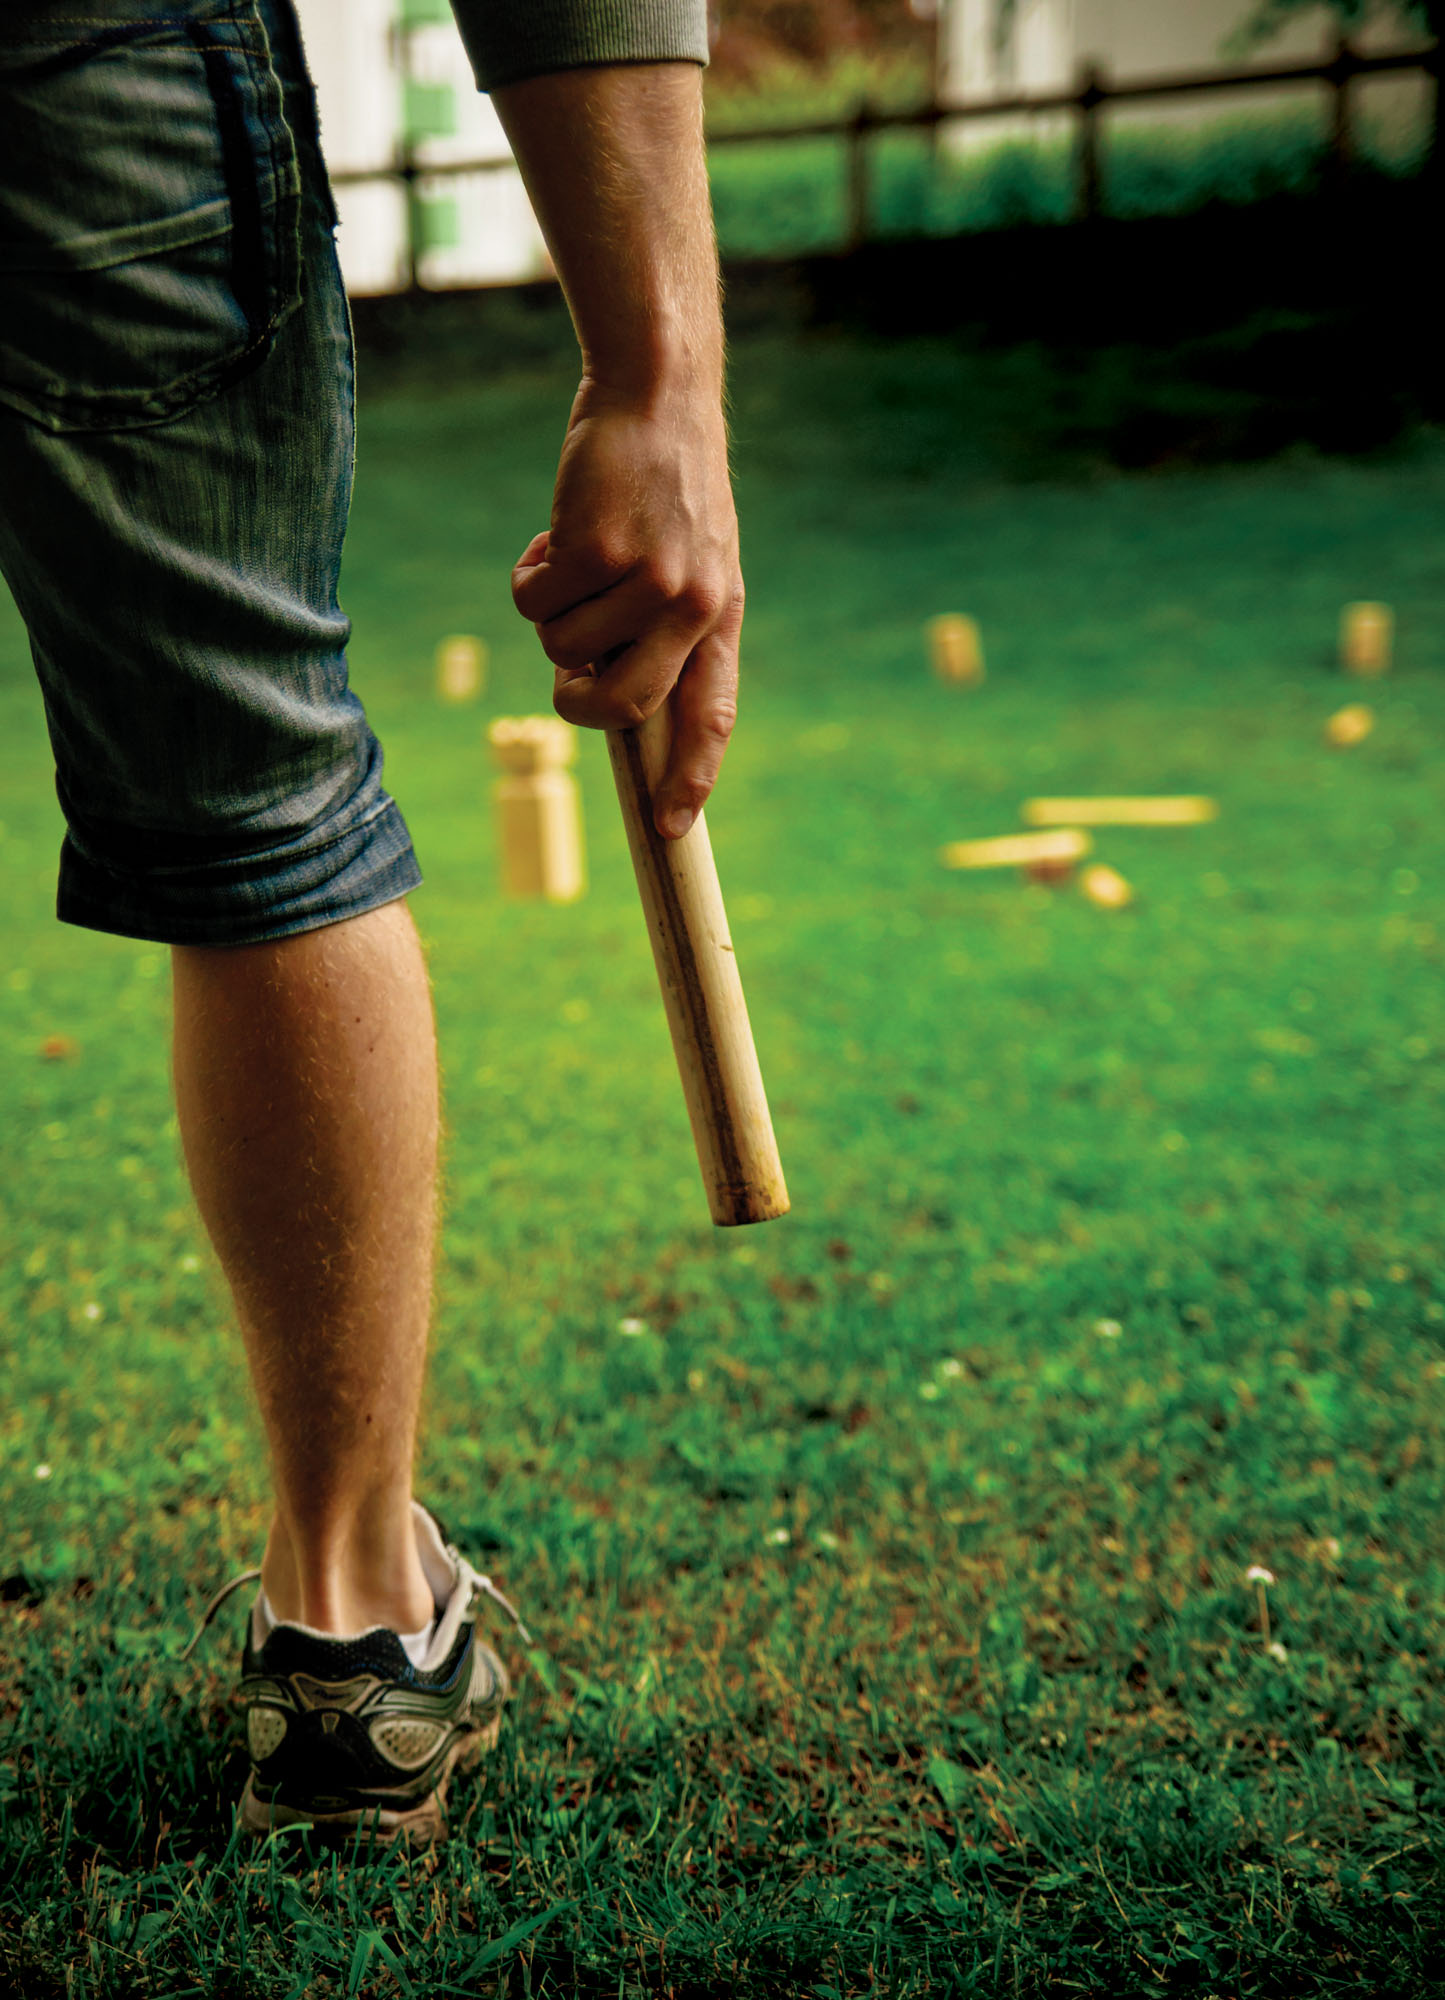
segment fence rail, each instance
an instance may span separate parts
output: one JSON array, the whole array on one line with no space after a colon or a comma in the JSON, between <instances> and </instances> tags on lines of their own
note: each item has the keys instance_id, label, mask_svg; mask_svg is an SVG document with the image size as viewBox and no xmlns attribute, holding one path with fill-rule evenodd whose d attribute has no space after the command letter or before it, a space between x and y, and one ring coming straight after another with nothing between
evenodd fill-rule
<instances>
[{"instance_id":1,"label":"fence rail","mask_svg":"<svg viewBox=\"0 0 1445 2000\"><path fill-rule=\"evenodd\" d=\"M1267 87L1323 85L1331 94L1326 157L1333 180L1345 180L1355 153L1350 89L1362 79L1412 71L1424 74L1433 84L1428 170L1438 175L1445 159L1441 88L1445 54L1439 42L1415 49L1364 53L1342 36L1329 59L1313 62L1183 73L1112 82L1097 61L1082 63L1074 88L1058 92L925 105L892 111L862 101L848 117L708 132L708 147L842 138L845 142L846 250L857 250L868 240L870 215L869 140L878 133L906 130L941 131L952 126L998 118L1064 113L1075 117L1074 210L1077 221L1092 221L1102 213L1104 193L1099 120L1109 106ZM508 170L515 164L509 157L421 162L407 147L386 167L341 171L331 177L337 185L394 180L408 190L410 283L417 285L418 224L415 185L418 181Z\"/></svg>"}]
</instances>

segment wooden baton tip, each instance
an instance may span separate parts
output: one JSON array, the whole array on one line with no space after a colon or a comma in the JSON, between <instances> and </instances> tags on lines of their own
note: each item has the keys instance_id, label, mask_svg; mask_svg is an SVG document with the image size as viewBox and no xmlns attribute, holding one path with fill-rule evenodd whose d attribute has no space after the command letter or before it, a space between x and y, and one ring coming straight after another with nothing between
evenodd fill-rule
<instances>
[{"instance_id":1,"label":"wooden baton tip","mask_svg":"<svg viewBox=\"0 0 1445 2000\"><path fill-rule=\"evenodd\" d=\"M666 705L636 730L607 732L608 748L712 1220L720 1226L740 1226L786 1215L790 1205L704 817L701 813L682 840L664 841L653 821L652 786L664 768L671 736Z\"/></svg>"},{"instance_id":2,"label":"wooden baton tip","mask_svg":"<svg viewBox=\"0 0 1445 2000\"><path fill-rule=\"evenodd\" d=\"M1036 827L1133 825L1150 826L1197 824L1215 820L1219 811L1216 799L1202 796L1124 796L1120 797L1034 798L1025 801L1021 810L1025 823Z\"/></svg>"}]
</instances>

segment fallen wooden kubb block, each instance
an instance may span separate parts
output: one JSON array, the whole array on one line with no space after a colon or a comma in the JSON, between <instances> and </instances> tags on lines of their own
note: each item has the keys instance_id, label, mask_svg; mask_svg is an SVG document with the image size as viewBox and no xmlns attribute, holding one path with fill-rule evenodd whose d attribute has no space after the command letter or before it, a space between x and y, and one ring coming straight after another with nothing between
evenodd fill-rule
<instances>
[{"instance_id":1,"label":"fallen wooden kubb block","mask_svg":"<svg viewBox=\"0 0 1445 2000\"><path fill-rule=\"evenodd\" d=\"M555 715L497 719L488 728L488 742L504 774L495 790L503 885L509 895L565 902L578 898L586 885L579 798L575 779L566 767L575 762L576 742L573 729Z\"/></svg>"},{"instance_id":2,"label":"fallen wooden kubb block","mask_svg":"<svg viewBox=\"0 0 1445 2000\"><path fill-rule=\"evenodd\" d=\"M931 660L936 678L947 684L974 686L982 683L986 675L979 626L974 618L959 614L942 614L930 620L927 628Z\"/></svg>"},{"instance_id":3,"label":"fallen wooden kubb block","mask_svg":"<svg viewBox=\"0 0 1445 2000\"><path fill-rule=\"evenodd\" d=\"M1092 850L1092 837L1082 830L1070 828L1040 833L1012 835L951 843L940 849L940 860L945 867L964 870L978 870L1014 866L1021 868L1032 881L1056 884L1070 879L1080 858Z\"/></svg>"},{"instance_id":4,"label":"fallen wooden kubb block","mask_svg":"<svg viewBox=\"0 0 1445 2000\"><path fill-rule=\"evenodd\" d=\"M1349 704L1330 715L1325 726L1326 740L1335 747L1352 747L1365 739L1372 731L1375 725L1374 711L1366 704Z\"/></svg>"},{"instance_id":5,"label":"fallen wooden kubb block","mask_svg":"<svg viewBox=\"0 0 1445 2000\"><path fill-rule=\"evenodd\" d=\"M1363 677L1378 677L1390 669L1392 654L1394 615L1390 606L1380 602L1360 601L1347 604L1341 610L1339 640L1340 664L1346 672Z\"/></svg>"},{"instance_id":6,"label":"fallen wooden kubb block","mask_svg":"<svg viewBox=\"0 0 1445 2000\"><path fill-rule=\"evenodd\" d=\"M1194 824L1211 821L1219 815L1216 800L1201 796L1122 796L1073 798L1035 798L1024 801L1021 812L1026 823L1035 826L1156 826Z\"/></svg>"},{"instance_id":7,"label":"fallen wooden kubb block","mask_svg":"<svg viewBox=\"0 0 1445 2000\"><path fill-rule=\"evenodd\" d=\"M1084 895L1097 906L1110 909L1121 909L1133 902L1135 893L1129 882L1113 868L1103 864L1093 864L1084 870L1080 878L1080 887Z\"/></svg>"},{"instance_id":8,"label":"fallen wooden kubb block","mask_svg":"<svg viewBox=\"0 0 1445 2000\"><path fill-rule=\"evenodd\" d=\"M488 651L483 641L472 635L457 634L441 639L435 654L436 688L439 699L454 704L464 704L477 699L484 689Z\"/></svg>"}]
</instances>

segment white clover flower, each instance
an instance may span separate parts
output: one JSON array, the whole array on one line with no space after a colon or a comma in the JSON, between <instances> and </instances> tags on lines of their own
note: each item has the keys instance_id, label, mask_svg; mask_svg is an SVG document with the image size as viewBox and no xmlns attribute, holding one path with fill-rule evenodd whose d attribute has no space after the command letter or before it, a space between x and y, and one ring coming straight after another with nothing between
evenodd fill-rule
<instances>
[{"instance_id":1,"label":"white clover flower","mask_svg":"<svg viewBox=\"0 0 1445 2000\"><path fill-rule=\"evenodd\" d=\"M936 1381L927 1380L921 1383L918 1390L920 1397L930 1401L938 1399L941 1393L939 1385Z\"/></svg>"},{"instance_id":2,"label":"white clover flower","mask_svg":"<svg viewBox=\"0 0 1445 2000\"><path fill-rule=\"evenodd\" d=\"M785 1546L792 1540L790 1530L784 1526L779 1526L769 1531L766 1538L769 1543L776 1546Z\"/></svg>"},{"instance_id":3,"label":"white clover flower","mask_svg":"<svg viewBox=\"0 0 1445 2000\"><path fill-rule=\"evenodd\" d=\"M49 1480L52 1476L52 1466L48 1463L40 1463L35 1466L33 1475L36 1480L41 1481Z\"/></svg>"},{"instance_id":4,"label":"white clover flower","mask_svg":"<svg viewBox=\"0 0 1445 2000\"><path fill-rule=\"evenodd\" d=\"M1271 1642L1266 1649L1268 1655L1277 1662L1281 1664L1286 1664L1289 1658L1288 1651L1283 1643L1277 1640Z\"/></svg>"},{"instance_id":5,"label":"white clover flower","mask_svg":"<svg viewBox=\"0 0 1445 2000\"><path fill-rule=\"evenodd\" d=\"M637 1336L647 1332L647 1323L639 1317L633 1316L626 1316L618 1324L618 1332L627 1336Z\"/></svg>"},{"instance_id":6,"label":"white clover flower","mask_svg":"<svg viewBox=\"0 0 1445 2000\"><path fill-rule=\"evenodd\" d=\"M939 1364L939 1375L949 1379L955 1379L963 1374L963 1364L957 1357L946 1357Z\"/></svg>"},{"instance_id":7,"label":"white clover flower","mask_svg":"<svg viewBox=\"0 0 1445 2000\"><path fill-rule=\"evenodd\" d=\"M1093 1330L1096 1336L1103 1339L1114 1339L1120 1337L1123 1331L1121 1323L1115 1319L1109 1318L1101 1318L1094 1323Z\"/></svg>"},{"instance_id":8,"label":"white clover flower","mask_svg":"<svg viewBox=\"0 0 1445 2000\"><path fill-rule=\"evenodd\" d=\"M200 1270L201 1262L199 1256L193 1253L188 1253L179 1259L179 1269L185 1273L194 1273Z\"/></svg>"},{"instance_id":9,"label":"white clover flower","mask_svg":"<svg viewBox=\"0 0 1445 2000\"><path fill-rule=\"evenodd\" d=\"M1342 1545L1340 1539L1334 1536L1325 1537L1322 1547L1327 1556L1333 1560L1337 1560L1342 1554Z\"/></svg>"},{"instance_id":10,"label":"white clover flower","mask_svg":"<svg viewBox=\"0 0 1445 2000\"><path fill-rule=\"evenodd\" d=\"M814 1538L817 1546L822 1549L831 1552L837 1551L841 1545L839 1537L829 1530L819 1530Z\"/></svg>"},{"instance_id":11,"label":"white clover flower","mask_svg":"<svg viewBox=\"0 0 1445 2000\"><path fill-rule=\"evenodd\" d=\"M1253 1565L1246 1571L1245 1582L1261 1585L1273 1585L1276 1580L1274 1574L1268 1569L1260 1565Z\"/></svg>"},{"instance_id":12,"label":"white clover flower","mask_svg":"<svg viewBox=\"0 0 1445 2000\"><path fill-rule=\"evenodd\" d=\"M84 1319L90 1322L97 1322L102 1316L102 1308L98 1302L88 1301L81 1307L81 1314Z\"/></svg>"}]
</instances>

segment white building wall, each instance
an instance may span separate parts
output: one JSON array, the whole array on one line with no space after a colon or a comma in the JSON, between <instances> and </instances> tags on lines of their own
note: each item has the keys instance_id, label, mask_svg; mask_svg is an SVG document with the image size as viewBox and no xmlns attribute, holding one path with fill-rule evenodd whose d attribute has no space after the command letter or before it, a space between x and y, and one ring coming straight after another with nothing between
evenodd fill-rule
<instances>
[{"instance_id":1,"label":"white building wall","mask_svg":"<svg viewBox=\"0 0 1445 2000\"><path fill-rule=\"evenodd\" d=\"M402 26L402 0L296 0L318 100L323 147L332 176L367 174L393 164L401 155L407 122L415 128L418 109L451 130L414 137L412 153L419 167L469 159L498 163L483 174L422 176L415 184L415 209L424 240L417 259L417 280L429 289L505 283L542 276L551 270L545 246L490 99L477 91L463 45L442 0L409 0L410 26ZM339 256L348 288L354 295L397 291L408 282L407 199L403 185L378 173L376 179L342 180L337 190Z\"/></svg>"},{"instance_id":2,"label":"white building wall","mask_svg":"<svg viewBox=\"0 0 1445 2000\"><path fill-rule=\"evenodd\" d=\"M1241 56L1226 49L1230 38L1252 10L1252 0L1018 0L1005 20L998 0L944 0L939 19L940 95L944 103L972 102L1016 94L1045 95L1072 88L1085 61L1097 61L1107 78L1123 81L1194 70L1315 60L1331 52L1339 18L1322 5L1293 16L1269 41ZM1324 103L1322 86L1296 86L1278 91L1262 88L1149 104L1108 113L1110 122L1198 122L1244 111L1260 113L1303 100ZM1368 80L1354 87L1362 112L1379 120L1420 115L1426 88L1420 79ZM973 122L948 128L950 143L969 150L1027 133L1042 138L1067 130L1068 119L1035 116ZM1379 16L1355 39L1362 48L1417 45L1419 36L1404 17Z\"/></svg>"}]
</instances>

